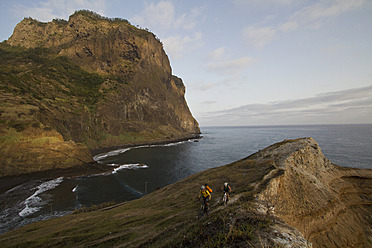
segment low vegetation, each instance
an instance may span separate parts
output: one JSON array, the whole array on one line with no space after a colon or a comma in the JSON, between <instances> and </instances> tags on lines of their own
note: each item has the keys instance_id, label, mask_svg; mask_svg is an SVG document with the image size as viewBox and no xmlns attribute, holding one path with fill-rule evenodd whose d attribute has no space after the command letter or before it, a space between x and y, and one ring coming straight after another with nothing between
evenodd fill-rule
<instances>
[{"instance_id":1,"label":"low vegetation","mask_svg":"<svg viewBox=\"0 0 372 248\"><path fill-rule=\"evenodd\" d=\"M272 164L266 162L258 165L254 161L248 158L229 165L205 171L158 190L137 200L111 206L95 206L78 210L75 214L57 219L35 223L0 236L0 245L4 246L51 247L64 247L68 246L81 247L114 247L118 246L129 247L258 247L264 244L270 244L269 236L272 220L264 214L258 214L254 202L255 188L250 184L262 181L263 176L271 170ZM200 186L207 182L213 188L212 210L211 214L201 220L197 220L197 214L201 203L197 200ZM225 208L221 205L220 198L222 194L220 188L225 181L229 182L233 189L230 202Z\"/></svg>"},{"instance_id":2,"label":"low vegetation","mask_svg":"<svg viewBox=\"0 0 372 248\"><path fill-rule=\"evenodd\" d=\"M368 170L339 167L330 163L320 151L318 144L311 138L305 138L275 144L246 158L230 164L204 171L155 191L139 199L110 206L95 206L83 209L79 213L56 219L35 223L7 233L0 236L0 247L160 247L285 247L289 245L296 247L311 247L307 240L311 241L314 247L341 247L346 243L351 247L368 247L371 237L369 228L371 224L370 212L372 173ZM210 215L201 219L197 216L202 203L198 199L200 186L206 183L213 189ZM233 189L228 206L223 206L220 199L222 195L220 188L226 180Z\"/></svg>"},{"instance_id":3,"label":"low vegetation","mask_svg":"<svg viewBox=\"0 0 372 248\"><path fill-rule=\"evenodd\" d=\"M81 14L85 16L94 20L103 20L112 22L117 23L124 23L130 25L131 25L129 21L125 19L121 18L111 18L102 16L95 12L88 10L87 10L83 9L85 10L81 10L75 11L74 15L75 14Z\"/></svg>"},{"instance_id":4,"label":"low vegetation","mask_svg":"<svg viewBox=\"0 0 372 248\"><path fill-rule=\"evenodd\" d=\"M74 214L84 213L91 212L98 210L102 210L102 209L106 210L111 207L116 206L119 204L116 202L105 202L97 205L87 206L83 206L80 208L75 210L73 213Z\"/></svg>"},{"instance_id":5,"label":"low vegetation","mask_svg":"<svg viewBox=\"0 0 372 248\"><path fill-rule=\"evenodd\" d=\"M12 47L4 44L0 44L0 78L1 82L0 89L6 92L20 95L25 97L30 96L35 99L40 101L44 99L50 99L55 102L55 98L68 99L75 97L82 105L94 105L103 97L99 89L100 85L107 79L103 76L96 73L90 73L84 70L65 57L57 56L45 48L25 49L18 47Z\"/></svg>"}]
</instances>

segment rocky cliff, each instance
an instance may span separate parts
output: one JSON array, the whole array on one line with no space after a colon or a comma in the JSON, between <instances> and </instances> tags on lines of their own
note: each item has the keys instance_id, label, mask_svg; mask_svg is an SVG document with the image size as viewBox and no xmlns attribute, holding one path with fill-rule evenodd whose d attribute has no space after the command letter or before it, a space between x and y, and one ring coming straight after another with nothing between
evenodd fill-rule
<instances>
[{"instance_id":1,"label":"rocky cliff","mask_svg":"<svg viewBox=\"0 0 372 248\"><path fill-rule=\"evenodd\" d=\"M297 140L287 140L273 145L234 163L204 171L160 189L137 200L123 203L89 213L82 213L28 225L0 236L0 247L63 247L67 246L82 247L100 246L121 247L340 247L371 247L372 237L372 170L365 170L340 167L331 163L322 153L317 143L311 137ZM196 218L201 204L196 200L201 185L206 181L213 190L211 204L212 210L210 216L201 220ZM226 180L230 184L232 191L230 201L226 207L221 202L221 187Z\"/></svg>"},{"instance_id":2,"label":"rocky cliff","mask_svg":"<svg viewBox=\"0 0 372 248\"><path fill-rule=\"evenodd\" d=\"M192 117L185 100L185 87L181 79L172 74L169 61L158 38L148 31L136 28L124 19L112 19L103 17L89 11L77 11L67 20L54 20L48 23L43 23L27 17L15 27L13 35L7 41L0 45L0 78L1 82L0 95L2 102L0 106L1 164L1 176L16 174L19 167L22 172L52 168L67 167L92 161L89 150L97 148L169 141L193 137L200 132L197 121ZM62 158L54 156L60 150L59 156L66 155Z\"/></svg>"},{"instance_id":3,"label":"rocky cliff","mask_svg":"<svg viewBox=\"0 0 372 248\"><path fill-rule=\"evenodd\" d=\"M264 177L268 185L263 191L258 194L258 198L264 201L274 213L288 224L298 229L305 237L313 243L314 247L372 247L372 170L364 170L340 167L331 163L322 153L317 143L311 138L292 140L277 144L257 153L252 157L259 161L271 159L276 168Z\"/></svg>"}]
</instances>

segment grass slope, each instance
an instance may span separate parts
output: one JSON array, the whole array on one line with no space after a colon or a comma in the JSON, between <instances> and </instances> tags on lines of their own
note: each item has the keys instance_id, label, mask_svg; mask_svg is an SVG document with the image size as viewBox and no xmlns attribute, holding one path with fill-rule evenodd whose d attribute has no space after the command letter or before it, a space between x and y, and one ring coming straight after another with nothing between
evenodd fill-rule
<instances>
[{"instance_id":1,"label":"grass slope","mask_svg":"<svg viewBox=\"0 0 372 248\"><path fill-rule=\"evenodd\" d=\"M263 177L274 168L272 159L257 163L252 156L228 165L204 171L156 191L137 200L119 204L115 206L87 213L74 214L60 218L35 223L7 233L0 236L0 247L7 247L218 247L261 246L265 239L265 233L269 232L271 220L265 215L257 214L253 202L255 190L260 190L265 184ZM200 204L197 200L200 186L207 182L212 188L212 212L210 216L201 220L197 220L197 214ZM233 192L230 204L225 207L221 206L220 199L221 193L220 188L225 181L230 182ZM253 183L259 187L252 187Z\"/></svg>"},{"instance_id":2,"label":"grass slope","mask_svg":"<svg viewBox=\"0 0 372 248\"><path fill-rule=\"evenodd\" d=\"M81 104L89 106L96 104L102 95L99 91L99 87L106 78L96 73L89 73L82 69L76 64L64 57L59 56L44 48L27 49L19 47L12 47L2 43L0 46L0 73L1 89L5 92L12 93L17 95L26 97L30 96L37 100L41 100L46 98L54 101L59 98L70 100L76 97Z\"/></svg>"}]
</instances>

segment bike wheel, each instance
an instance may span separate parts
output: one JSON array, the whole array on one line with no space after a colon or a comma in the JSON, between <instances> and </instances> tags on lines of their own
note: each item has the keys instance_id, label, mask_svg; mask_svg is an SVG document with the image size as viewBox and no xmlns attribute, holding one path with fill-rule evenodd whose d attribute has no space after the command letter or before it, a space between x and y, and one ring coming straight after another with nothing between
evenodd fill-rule
<instances>
[{"instance_id":1,"label":"bike wheel","mask_svg":"<svg viewBox=\"0 0 372 248\"><path fill-rule=\"evenodd\" d=\"M207 212L206 212L208 216L209 216L211 212L211 208L210 206L207 210Z\"/></svg>"},{"instance_id":2,"label":"bike wheel","mask_svg":"<svg viewBox=\"0 0 372 248\"><path fill-rule=\"evenodd\" d=\"M204 214L204 208L203 204L202 204L199 211L198 212L198 219L201 220L203 218Z\"/></svg>"},{"instance_id":3,"label":"bike wheel","mask_svg":"<svg viewBox=\"0 0 372 248\"><path fill-rule=\"evenodd\" d=\"M226 206L227 204L227 196L228 195L224 194L223 199L223 205Z\"/></svg>"}]
</instances>

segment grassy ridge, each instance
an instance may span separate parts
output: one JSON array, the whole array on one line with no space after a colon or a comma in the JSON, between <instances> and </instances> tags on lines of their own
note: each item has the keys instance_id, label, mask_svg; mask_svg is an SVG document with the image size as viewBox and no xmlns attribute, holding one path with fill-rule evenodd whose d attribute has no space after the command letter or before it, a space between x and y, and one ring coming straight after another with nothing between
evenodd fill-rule
<instances>
[{"instance_id":1,"label":"grassy ridge","mask_svg":"<svg viewBox=\"0 0 372 248\"><path fill-rule=\"evenodd\" d=\"M258 246L265 237L261 234L269 231L271 221L265 215L257 215L252 204L254 191L253 182L258 183L262 181L264 175L273 168L270 160L259 164L253 160L248 158L229 165L205 171L192 176L147 195L140 199L124 203L117 206L86 213L75 214L56 219L35 223L10 232L0 236L0 246L7 247L25 246L30 247L149 247L229 247L235 245L250 246ZM197 200L200 185L208 182L214 191L212 201L212 214L203 220L197 220L197 214L200 204ZM225 181L229 182L233 189L233 193L230 204L226 207L222 207L219 199L221 194L220 187Z\"/></svg>"}]
</instances>

